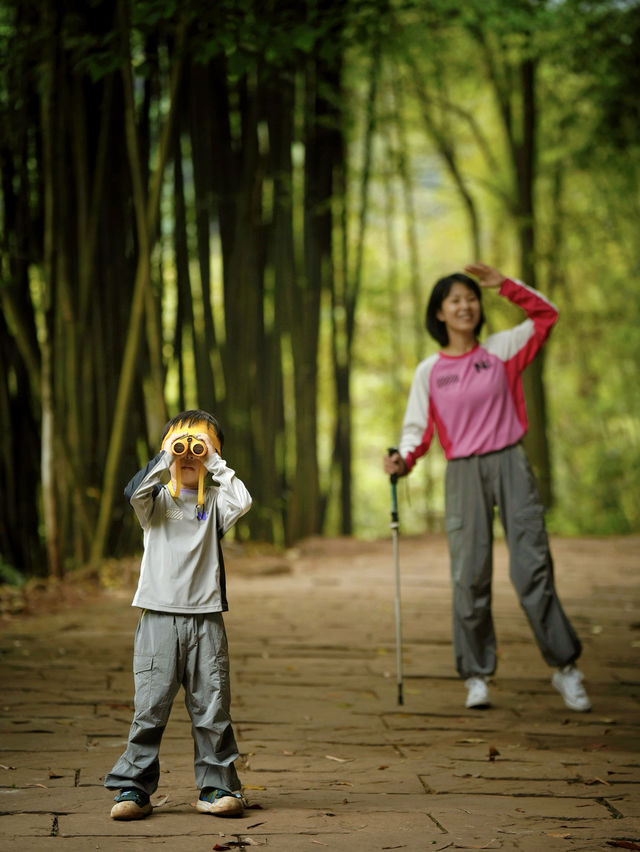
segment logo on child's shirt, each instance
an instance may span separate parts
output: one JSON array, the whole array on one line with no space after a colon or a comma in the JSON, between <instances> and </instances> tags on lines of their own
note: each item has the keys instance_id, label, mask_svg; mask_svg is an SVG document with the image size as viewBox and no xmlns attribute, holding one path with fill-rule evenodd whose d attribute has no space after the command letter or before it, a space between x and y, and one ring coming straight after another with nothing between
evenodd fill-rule
<instances>
[{"instance_id":1,"label":"logo on child's shirt","mask_svg":"<svg viewBox=\"0 0 640 852\"><path fill-rule=\"evenodd\" d=\"M474 366L477 372L481 372L484 369L489 369L491 365L490 364L490 363L484 360L477 362L474 363Z\"/></svg>"},{"instance_id":2,"label":"logo on child's shirt","mask_svg":"<svg viewBox=\"0 0 640 852\"><path fill-rule=\"evenodd\" d=\"M176 507L167 507L166 512L166 520L183 520L183 514L182 510Z\"/></svg>"},{"instance_id":3,"label":"logo on child's shirt","mask_svg":"<svg viewBox=\"0 0 640 852\"><path fill-rule=\"evenodd\" d=\"M459 376L456 374L449 374L437 378L436 383L439 388L445 387L452 384L459 382Z\"/></svg>"}]
</instances>

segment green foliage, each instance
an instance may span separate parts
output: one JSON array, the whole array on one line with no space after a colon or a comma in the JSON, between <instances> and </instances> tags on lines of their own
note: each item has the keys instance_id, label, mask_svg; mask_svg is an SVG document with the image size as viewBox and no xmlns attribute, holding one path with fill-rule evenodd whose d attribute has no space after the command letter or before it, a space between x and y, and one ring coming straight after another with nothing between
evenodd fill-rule
<instances>
[{"instance_id":1,"label":"green foliage","mask_svg":"<svg viewBox=\"0 0 640 852\"><path fill-rule=\"evenodd\" d=\"M7 563L0 557L0 584L5 584L17 587L20 587L24 584L25 580L23 573L16 569L14 566Z\"/></svg>"},{"instance_id":2,"label":"green foliage","mask_svg":"<svg viewBox=\"0 0 640 852\"><path fill-rule=\"evenodd\" d=\"M208 366L217 386L211 397L232 423L231 436L248 434L263 412L240 384L264 391L264 410L283 394L283 430L273 451L244 442L245 459L277 454L272 502L254 511L267 522L291 504L291 473L298 453L312 452L294 432L297 405L291 325L283 318L289 308L275 281L274 258L284 245L275 234L276 138L282 132L294 162L279 187L293 211L291 273L299 292L310 285L305 251L318 229L304 230L304 222L331 209L333 234L323 245L319 361L303 365L311 377L318 373L320 479L328 493L326 532L341 529L333 434L345 411L337 407L331 332L336 319L339 366L346 364L345 299L331 312L332 287L340 277L346 293L355 279L361 229L365 226L350 380L353 429L353 511L356 535L385 535L389 495L380 457L397 439L414 366L435 348L420 326L431 282L471 260L476 243L484 259L517 276L521 268L515 150L523 158L525 108L520 81L524 66L534 70L535 245L532 260L538 284L560 307L560 322L546 350L546 386L556 502L550 520L554 532L602 534L640 532L640 398L636 392L640 345L638 220L640 177L640 3L605 0L301 0L133 0L128 5L140 152L146 177L157 157L159 124L167 113L169 69L176 66L176 35L186 21L185 75L170 161L183 164L188 277L175 284L176 186L173 167L168 168L163 190L162 249L154 255L154 295L158 295L160 362L165 400L198 402L196 341L204 336L204 318L210 310L217 343ZM100 485L137 249L122 112L120 67L125 57L115 19L120 5L107 0L30 5L11 0L0 5L0 79L3 252L1 297L7 341L0 350L3 427L27 422L35 437L40 415L33 393L45 331L55 336L55 391L60 423L73 436L66 382L88 389L79 395L79 420L97 424L92 456L73 458L83 478L81 491L61 507L65 546L80 552L77 512L87 502L89 528ZM399 490L405 531L441 528L443 456L435 446ZM43 276L44 226L62 223L54 238L60 273L51 314L46 316L20 273ZM149 448L143 411L152 407L151 396L131 412L134 434L122 466L134 467ZM96 255L90 289L78 295L82 255L90 212L97 214ZM57 157L53 213L44 214L44 137ZM138 536L126 507L114 516L111 547L127 549ZM508 327L522 315L496 298L487 298L488 330ZM41 98L52 66L56 69L55 118L44 133ZM100 128L109 165L106 181L96 180ZM148 388L150 347L139 358L139 396ZM307 190L320 177L334 192L310 203ZM102 124L104 80L113 74L109 121ZM231 371L224 344L234 333L242 338ZM209 255L197 256L201 234L211 234ZM212 269L211 294L202 289L202 265ZM258 490L262 468L247 463ZM1 481L16 481L4 458ZM370 163L362 147L369 130L371 135ZM81 349L67 348L76 334ZM335 153L344 143L346 163ZM331 156L331 175L321 170ZM238 301L251 309L234 313Z\"/></svg>"}]
</instances>

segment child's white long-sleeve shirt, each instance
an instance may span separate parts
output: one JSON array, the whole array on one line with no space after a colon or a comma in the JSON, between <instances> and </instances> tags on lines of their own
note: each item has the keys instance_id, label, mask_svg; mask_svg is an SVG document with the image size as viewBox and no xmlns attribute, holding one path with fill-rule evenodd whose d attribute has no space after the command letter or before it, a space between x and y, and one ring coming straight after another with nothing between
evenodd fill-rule
<instances>
[{"instance_id":1,"label":"child's white long-sleeve shirt","mask_svg":"<svg viewBox=\"0 0 640 852\"><path fill-rule=\"evenodd\" d=\"M220 539L251 506L251 498L245 486L216 452L203 462L217 484L205 488L205 512L202 520L198 520L196 513L197 492L182 488L178 497L172 497L166 485L170 479L169 468L173 459L170 453L162 451L128 485L125 493L135 511L144 533L144 548L138 586L132 606L164 612L187 613L206 613L228 610L225 571Z\"/></svg>"}]
</instances>

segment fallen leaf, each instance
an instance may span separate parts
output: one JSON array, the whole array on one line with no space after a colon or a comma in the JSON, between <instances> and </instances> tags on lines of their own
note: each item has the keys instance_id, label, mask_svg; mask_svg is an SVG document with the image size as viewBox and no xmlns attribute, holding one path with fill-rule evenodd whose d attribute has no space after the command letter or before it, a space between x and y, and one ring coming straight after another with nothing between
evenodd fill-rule
<instances>
[{"instance_id":1,"label":"fallen leaf","mask_svg":"<svg viewBox=\"0 0 640 852\"><path fill-rule=\"evenodd\" d=\"M48 773L48 777L51 779L58 779L64 777L64 776L58 773L53 770L49 769Z\"/></svg>"},{"instance_id":2,"label":"fallen leaf","mask_svg":"<svg viewBox=\"0 0 640 852\"><path fill-rule=\"evenodd\" d=\"M350 759L345 759L341 758L331 755L325 755L325 758L331 760L341 763L350 761L348 760Z\"/></svg>"},{"instance_id":3,"label":"fallen leaf","mask_svg":"<svg viewBox=\"0 0 640 852\"><path fill-rule=\"evenodd\" d=\"M220 845L216 843L212 848L214 850L222 852L224 850L230 850L231 847L227 845Z\"/></svg>"},{"instance_id":4,"label":"fallen leaf","mask_svg":"<svg viewBox=\"0 0 640 852\"><path fill-rule=\"evenodd\" d=\"M485 741L484 739L478 738L465 738L463 739L457 740L456 743L467 744L475 744L484 743Z\"/></svg>"},{"instance_id":5,"label":"fallen leaf","mask_svg":"<svg viewBox=\"0 0 640 852\"><path fill-rule=\"evenodd\" d=\"M612 841L607 841L607 845L618 848L633 850L640 850L640 844L633 841L625 840L614 840Z\"/></svg>"},{"instance_id":6,"label":"fallen leaf","mask_svg":"<svg viewBox=\"0 0 640 852\"><path fill-rule=\"evenodd\" d=\"M378 770L386 770L388 767L388 765L382 765L378 767Z\"/></svg>"},{"instance_id":7,"label":"fallen leaf","mask_svg":"<svg viewBox=\"0 0 640 852\"><path fill-rule=\"evenodd\" d=\"M0 764L0 769L2 769L10 771L15 771L16 769L16 767L14 766L10 766L2 764Z\"/></svg>"},{"instance_id":8,"label":"fallen leaf","mask_svg":"<svg viewBox=\"0 0 640 852\"><path fill-rule=\"evenodd\" d=\"M576 781L585 785L590 786L598 784L602 784L608 786L610 786L609 782L605 780L598 777L589 778L585 778L579 774L576 773Z\"/></svg>"},{"instance_id":9,"label":"fallen leaf","mask_svg":"<svg viewBox=\"0 0 640 852\"><path fill-rule=\"evenodd\" d=\"M248 790L266 790L266 787L261 785L243 785L243 789Z\"/></svg>"},{"instance_id":10,"label":"fallen leaf","mask_svg":"<svg viewBox=\"0 0 640 852\"><path fill-rule=\"evenodd\" d=\"M490 761L494 761L496 757L500 755L500 753L496 747L490 745L488 753L489 759Z\"/></svg>"}]
</instances>

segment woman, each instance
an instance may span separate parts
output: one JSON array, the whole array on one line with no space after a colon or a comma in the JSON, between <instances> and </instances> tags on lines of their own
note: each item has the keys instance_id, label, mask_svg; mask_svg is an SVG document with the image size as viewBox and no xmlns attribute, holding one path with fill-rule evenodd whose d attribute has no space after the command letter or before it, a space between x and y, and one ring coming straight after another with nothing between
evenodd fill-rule
<instances>
[{"instance_id":1,"label":"woman","mask_svg":"<svg viewBox=\"0 0 640 852\"><path fill-rule=\"evenodd\" d=\"M453 641L457 669L467 688L466 708L480 708L490 706L487 680L496 670L496 644L491 608L493 512L497 505L510 554L510 576L545 661L558 668L551 681L571 710L586 711L592 707L575 664L581 652L581 643L563 611L555 589L551 556L544 521L544 511L529 464L520 442L528 427L521 380L522 372L545 342L557 318L557 309L539 293L521 283L504 277L499 271L481 262L464 267L466 272L477 277L478 282L459 272L441 279L435 284L427 309L426 328L441 346L440 352L422 361L417 367L408 400L398 452L384 458L385 473L405 476L429 447L435 427L448 461L446 476L446 527L450 550L453 593ZM513 329L492 335L481 345L477 338L484 322L480 288L498 288L500 294L526 311L527 319Z\"/></svg>"}]
</instances>

